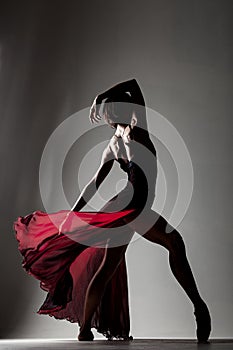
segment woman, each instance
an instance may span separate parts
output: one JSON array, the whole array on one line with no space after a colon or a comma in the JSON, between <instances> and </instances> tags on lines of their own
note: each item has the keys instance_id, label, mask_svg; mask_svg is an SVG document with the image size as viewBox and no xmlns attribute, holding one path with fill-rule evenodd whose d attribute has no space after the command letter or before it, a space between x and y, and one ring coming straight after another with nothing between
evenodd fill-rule
<instances>
[{"instance_id":1,"label":"woman","mask_svg":"<svg viewBox=\"0 0 233 350\"><path fill-rule=\"evenodd\" d=\"M35 217L35 213L19 219L15 226L17 238L21 245L19 249L24 256L24 268L41 281L41 287L48 292L47 298L38 312L59 318L65 318L72 322L77 322L81 325L78 337L79 341L93 340L92 326L109 338L114 337L124 339L129 339L129 325L127 279L125 264L125 253L128 245L135 231L151 242L159 244L168 249L170 266L174 275L187 294L193 304L197 325L197 338L199 342L207 342L211 329L211 322L208 308L199 293L187 259L183 240L179 232L170 226L165 219L150 208L154 200L157 169L155 149L149 137L146 120L145 102L140 88L135 78L116 85L96 97L90 111L90 122L97 122L103 117L109 126L116 130L104 151L100 166L95 176L84 189L69 213L65 211L53 214L61 220L59 234L51 228L36 241L33 235L33 227L28 227ZM127 173L128 179L126 187L106 204L99 213L80 212L95 193L112 168L114 161L118 162L122 170ZM59 261L59 268L55 269L48 264L51 259ZM26 242L25 235L32 232L31 246ZM81 218L85 222L91 223L87 228L77 220ZM43 218L43 225L48 222L46 214L39 212ZM81 272L80 266L84 266L85 273ZM40 232L38 224L34 232ZM91 266L87 272L87 263ZM77 297L78 301L74 302Z\"/></svg>"}]
</instances>

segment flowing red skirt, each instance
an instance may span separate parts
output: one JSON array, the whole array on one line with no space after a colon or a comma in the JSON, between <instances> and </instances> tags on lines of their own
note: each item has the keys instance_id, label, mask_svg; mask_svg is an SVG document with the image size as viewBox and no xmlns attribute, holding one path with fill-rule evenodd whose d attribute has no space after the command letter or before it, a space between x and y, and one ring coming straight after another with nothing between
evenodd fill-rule
<instances>
[{"instance_id":1,"label":"flowing red skirt","mask_svg":"<svg viewBox=\"0 0 233 350\"><path fill-rule=\"evenodd\" d=\"M50 214L41 211L37 211L24 217L19 217L14 224L14 228L18 242L18 248L23 257L22 267L30 274L40 281L40 286L47 294L45 301L37 312L39 314L46 314L57 319L63 319L81 324L82 320L86 290L90 282L100 265L104 256L105 249L103 244L106 237L106 232L102 237L100 233L103 228L112 227L125 216L130 214L133 210L127 210L119 212L106 213L86 212L71 212L64 210ZM130 325L129 316L128 293L126 263L124 257L106 288L104 294L92 320L92 326L108 338L124 338L129 336ZM70 217L63 226L62 222L72 213ZM58 229L62 225L62 232Z\"/></svg>"}]
</instances>

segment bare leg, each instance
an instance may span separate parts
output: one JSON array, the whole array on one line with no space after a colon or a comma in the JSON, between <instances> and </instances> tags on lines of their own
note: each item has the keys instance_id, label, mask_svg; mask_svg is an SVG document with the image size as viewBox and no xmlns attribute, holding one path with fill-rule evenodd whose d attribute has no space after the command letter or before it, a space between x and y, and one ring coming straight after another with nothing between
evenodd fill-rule
<instances>
[{"instance_id":1,"label":"bare leg","mask_svg":"<svg viewBox=\"0 0 233 350\"><path fill-rule=\"evenodd\" d=\"M78 338L80 341L87 340L93 340L93 335L91 331L91 322L93 315L96 310L98 306L102 296L105 288L107 284L113 275L120 263L124 255L127 248L127 245L118 247L110 248L106 248L104 258L99 268L96 273L93 277L88 287L86 294L84 309L84 316L83 321Z\"/></svg>"},{"instance_id":2,"label":"bare leg","mask_svg":"<svg viewBox=\"0 0 233 350\"><path fill-rule=\"evenodd\" d=\"M165 219L152 210L148 210L147 222L154 223L152 227L148 230L142 220L136 223L129 223L129 226L134 229L146 239L154 243L160 244L168 250L169 254L169 262L173 274L188 296L194 305L197 324L197 337L200 342L206 342L209 336L211 328L211 322L209 312L207 307L200 295L186 255L186 251L184 242L179 232L169 225ZM166 233L166 227L168 233Z\"/></svg>"},{"instance_id":3,"label":"bare leg","mask_svg":"<svg viewBox=\"0 0 233 350\"><path fill-rule=\"evenodd\" d=\"M154 243L160 244L168 250L169 254L169 261L172 272L177 280L183 288L194 305L197 324L197 337L200 342L206 342L209 336L211 328L211 322L209 312L205 303L199 294L186 254L185 246L182 238L179 232L170 226L168 230L171 233L166 233L166 229L168 224L166 220L155 212L151 210L148 211L147 222L154 223L149 230L142 220L130 222L128 224L133 231L136 231L144 237ZM92 340L93 336L90 330L91 328L91 320L103 294L104 289L116 270L126 250L127 246L123 246L115 248L106 248L105 256L101 265L91 281L87 291L84 310L84 317L78 340Z\"/></svg>"}]
</instances>

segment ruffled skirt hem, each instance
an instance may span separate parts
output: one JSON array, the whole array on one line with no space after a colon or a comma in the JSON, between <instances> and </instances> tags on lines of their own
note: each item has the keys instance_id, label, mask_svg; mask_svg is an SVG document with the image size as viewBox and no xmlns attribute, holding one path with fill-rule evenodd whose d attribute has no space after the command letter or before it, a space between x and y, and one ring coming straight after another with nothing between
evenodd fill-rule
<instances>
[{"instance_id":1,"label":"ruffled skirt hem","mask_svg":"<svg viewBox=\"0 0 233 350\"><path fill-rule=\"evenodd\" d=\"M107 213L81 212L79 213L64 210L50 214L40 211L36 211L24 217L20 217L13 223L19 250L23 257L22 266L28 273L40 281L40 287L47 292L46 298L37 313L41 315L48 315L57 319L65 319L72 323L76 322L81 326L86 291L90 282L103 260L105 248L97 245L103 244L107 234L100 236L103 228L118 226L120 221L126 216L132 214L133 210L126 210L121 212ZM91 325L109 339L130 339L129 334L130 327L126 262L124 257L106 288L100 303L93 317ZM94 246L86 243L95 242Z\"/></svg>"}]
</instances>

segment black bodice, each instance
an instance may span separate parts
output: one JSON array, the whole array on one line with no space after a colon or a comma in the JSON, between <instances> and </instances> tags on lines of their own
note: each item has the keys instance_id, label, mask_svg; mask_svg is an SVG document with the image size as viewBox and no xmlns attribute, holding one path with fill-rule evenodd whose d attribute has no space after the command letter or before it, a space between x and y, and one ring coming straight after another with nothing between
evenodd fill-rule
<instances>
[{"instance_id":1,"label":"black bodice","mask_svg":"<svg viewBox=\"0 0 233 350\"><path fill-rule=\"evenodd\" d=\"M135 162L131 160L126 162L124 159L120 158L116 160L120 165L121 169L127 173L128 177L128 181L133 187L134 194L132 199L131 206L135 206L139 207L144 206L148 195L148 185L146 176L141 168ZM127 193L127 185L126 188L122 191Z\"/></svg>"}]
</instances>

